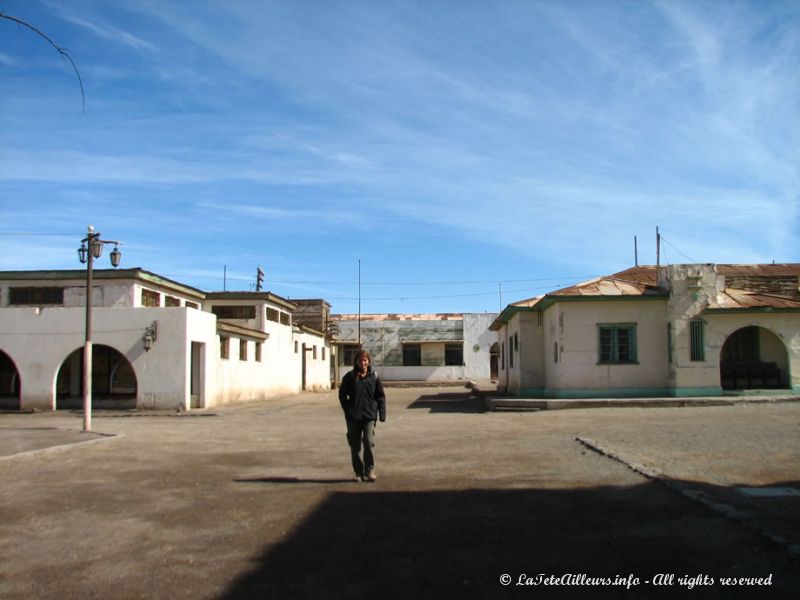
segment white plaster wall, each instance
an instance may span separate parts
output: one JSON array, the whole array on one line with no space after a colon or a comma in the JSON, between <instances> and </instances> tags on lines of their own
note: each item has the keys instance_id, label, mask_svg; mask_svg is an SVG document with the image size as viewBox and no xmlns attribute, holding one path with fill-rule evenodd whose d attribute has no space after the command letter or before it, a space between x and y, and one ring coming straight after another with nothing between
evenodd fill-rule
<instances>
[{"instance_id":1,"label":"white plaster wall","mask_svg":"<svg viewBox=\"0 0 800 600\"><path fill-rule=\"evenodd\" d=\"M560 314L554 314L555 320L548 323L552 330L551 336L558 336L561 351L559 364L553 365L549 360L547 387L561 389L599 389L666 388L669 369L667 347L666 314L666 302L659 300L615 301L587 301L559 302L556 306ZM637 364L598 364L598 324L636 323Z\"/></svg>"},{"instance_id":2,"label":"white plaster wall","mask_svg":"<svg viewBox=\"0 0 800 600\"><path fill-rule=\"evenodd\" d=\"M187 394L185 340L187 336L187 309L128 309L99 307L93 310L93 343L110 346L124 355L133 367L137 380L137 405L146 407L177 408L185 405ZM55 409L55 385L59 369L66 358L84 345L85 308L6 308L0 311L0 346L10 357L19 371L21 387L21 408ZM158 322L158 339L149 354L144 351L142 341L144 330L154 321Z\"/></svg>"},{"instance_id":3,"label":"white plaster wall","mask_svg":"<svg viewBox=\"0 0 800 600\"><path fill-rule=\"evenodd\" d=\"M294 338L299 344L301 351L304 342L307 348L306 357L306 391L322 391L329 390L331 386L330 376L331 360L330 347L326 346L324 338L307 332L299 332L295 331ZM316 345L316 359L313 350ZM323 357L323 348L325 357ZM302 369L302 363L299 368Z\"/></svg>"},{"instance_id":4,"label":"white plaster wall","mask_svg":"<svg viewBox=\"0 0 800 600\"><path fill-rule=\"evenodd\" d=\"M488 328L499 314L495 313L464 313L463 318L464 356L464 377L471 380L480 379L489 379L491 375L490 368L490 348L497 340L497 334Z\"/></svg>"}]
</instances>

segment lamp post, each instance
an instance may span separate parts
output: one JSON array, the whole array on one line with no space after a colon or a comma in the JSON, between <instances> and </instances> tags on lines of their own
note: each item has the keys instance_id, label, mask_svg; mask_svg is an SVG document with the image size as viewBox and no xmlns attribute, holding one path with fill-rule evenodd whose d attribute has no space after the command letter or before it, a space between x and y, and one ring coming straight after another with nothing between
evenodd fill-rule
<instances>
[{"instance_id":1,"label":"lamp post","mask_svg":"<svg viewBox=\"0 0 800 600\"><path fill-rule=\"evenodd\" d=\"M101 234L95 231L91 224L88 228L87 237L82 240L81 246L78 250L80 262L87 264L85 335L85 341L83 353L83 411L84 415L83 424L83 431L91 431L92 403L92 308L93 302L92 296L93 262L102 255L103 244L114 244L114 249L110 254L111 265L115 268L119 265L121 257L119 246L122 242L114 241L108 241L100 239Z\"/></svg>"}]
</instances>

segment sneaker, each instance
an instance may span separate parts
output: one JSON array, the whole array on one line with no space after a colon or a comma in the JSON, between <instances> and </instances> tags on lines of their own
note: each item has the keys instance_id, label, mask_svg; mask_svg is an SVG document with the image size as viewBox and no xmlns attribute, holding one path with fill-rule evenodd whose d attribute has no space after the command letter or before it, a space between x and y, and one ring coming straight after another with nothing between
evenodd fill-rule
<instances>
[{"instance_id":1,"label":"sneaker","mask_svg":"<svg viewBox=\"0 0 800 600\"><path fill-rule=\"evenodd\" d=\"M378 479L374 471L370 471L370 472L366 474L363 478L364 481L374 482Z\"/></svg>"},{"instance_id":2,"label":"sneaker","mask_svg":"<svg viewBox=\"0 0 800 600\"><path fill-rule=\"evenodd\" d=\"M360 482L366 479L362 476L357 474L354 474L352 481L356 482Z\"/></svg>"}]
</instances>

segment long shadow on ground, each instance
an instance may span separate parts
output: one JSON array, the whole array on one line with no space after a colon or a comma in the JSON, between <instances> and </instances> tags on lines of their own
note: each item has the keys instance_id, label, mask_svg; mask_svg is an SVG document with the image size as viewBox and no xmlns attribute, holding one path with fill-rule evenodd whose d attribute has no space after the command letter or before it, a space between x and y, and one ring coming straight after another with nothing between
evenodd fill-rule
<instances>
[{"instance_id":1,"label":"long shadow on ground","mask_svg":"<svg viewBox=\"0 0 800 600\"><path fill-rule=\"evenodd\" d=\"M450 392L444 393L422 395L406 407L409 409L427 409L432 413L480 413L486 411L484 400L477 395L471 395L470 392Z\"/></svg>"},{"instance_id":2,"label":"long shadow on ground","mask_svg":"<svg viewBox=\"0 0 800 600\"><path fill-rule=\"evenodd\" d=\"M446 598L789 598L800 586L798 564L777 545L652 481L634 487L567 490L481 490L430 492L385 492L376 487L359 487L358 491L333 493L284 543L266 548L251 570L232 582L222 599L279 598L378 598L383 599ZM638 579L638 585L552 585L524 586L516 583L539 574L560 579L567 574L629 582ZM766 577L772 574L770 586L722 587L720 577ZM689 576L695 582L704 575L714 579L714 585L681 585L680 578ZM503 574L509 575L510 585L500 584Z\"/></svg>"}]
</instances>

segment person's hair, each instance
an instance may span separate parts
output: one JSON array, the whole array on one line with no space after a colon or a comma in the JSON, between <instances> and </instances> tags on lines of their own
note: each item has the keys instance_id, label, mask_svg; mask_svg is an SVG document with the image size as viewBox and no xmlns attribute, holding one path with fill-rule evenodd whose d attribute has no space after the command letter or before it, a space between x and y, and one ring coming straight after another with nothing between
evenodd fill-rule
<instances>
[{"instance_id":1,"label":"person's hair","mask_svg":"<svg viewBox=\"0 0 800 600\"><path fill-rule=\"evenodd\" d=\"M371 366L371 356L367 350L362 349L356 353L354 358L353 367L357 370L359 366L358 363L361 357L365 357L369 360Z\"/></svg>"}]
</instances>

